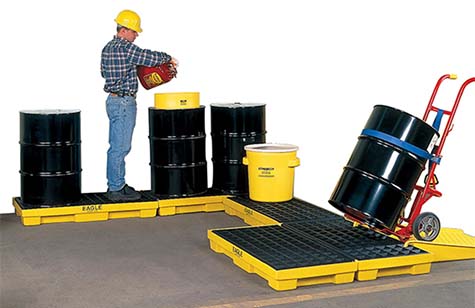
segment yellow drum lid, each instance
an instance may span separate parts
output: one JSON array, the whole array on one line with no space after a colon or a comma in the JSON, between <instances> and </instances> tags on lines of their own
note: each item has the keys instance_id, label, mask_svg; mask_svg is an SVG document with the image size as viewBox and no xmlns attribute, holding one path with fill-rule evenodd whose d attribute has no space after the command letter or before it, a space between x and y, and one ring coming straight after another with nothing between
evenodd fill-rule
<instances>
[{"instance_id":1,"label":"yellow drum lid","mask_svg":"<svg viewBox=\"0 0 475 308\"><path fill-rule=\"evenodd\" d=\"M155 93L155 102L154 107L160 109L185 109L200 108L200 92L171 92L169 93Z\"/></svg>"}]
</instances>

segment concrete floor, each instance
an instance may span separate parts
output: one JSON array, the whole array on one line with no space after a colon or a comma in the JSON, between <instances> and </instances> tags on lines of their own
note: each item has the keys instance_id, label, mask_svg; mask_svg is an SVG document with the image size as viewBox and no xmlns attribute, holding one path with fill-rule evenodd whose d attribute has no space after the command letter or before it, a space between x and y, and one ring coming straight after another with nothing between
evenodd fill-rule
<instances>
[{"instance_id":1,"label":"concrete floor","mask_svg":"<svg viewBox=\"0 0 475 308\"><path fill-rule=\"evenodd\" d=\"M425 275L386 277L371 281L337 285L330 284L300 287L293 291L277 292L270 288L265 280L255 274L248 274L233 264L229 257L210 251L206 233L208 229L246 225L239 219L221 212L190 214L142 219L124 219L85 223L61 223L25 228L14 214L0 215L0 308L45 307L80 308L135 307L307 307L331 308L388 307L475 308L475 260L452 262L434 263L430 274Z\"/></svg>"}]
</instances>

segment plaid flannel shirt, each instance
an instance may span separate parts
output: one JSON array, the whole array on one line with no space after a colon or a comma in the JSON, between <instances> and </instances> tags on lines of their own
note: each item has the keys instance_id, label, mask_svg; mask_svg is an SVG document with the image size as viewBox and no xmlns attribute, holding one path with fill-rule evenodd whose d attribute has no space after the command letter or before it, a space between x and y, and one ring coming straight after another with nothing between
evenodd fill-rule
<instances>
[{"instance_id":1,"label":"plaid flannel shirt","mask_svg":"<svg viewBox=\"0 0 475 308\"><path fill-rule=\"evenodd\" d=\"M139 65L154 67L171 61L171 56L163 52L153 51L146 49L142 49L125 39L116 36L102 49L101 64L101 75L105 80L104 91L109 93L134 94L138 91L138 83L136 66Z\"/></svg>"}]
</instances>

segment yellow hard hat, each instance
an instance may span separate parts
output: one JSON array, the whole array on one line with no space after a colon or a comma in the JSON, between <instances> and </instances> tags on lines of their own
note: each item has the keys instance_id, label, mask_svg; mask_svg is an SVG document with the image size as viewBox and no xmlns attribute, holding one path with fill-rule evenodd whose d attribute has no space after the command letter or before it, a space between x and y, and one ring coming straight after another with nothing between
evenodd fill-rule
<instances>
[{"instance_id":1,"label":"yellow hard hat","mask_svg":"<svg viewBox=\"0 0 475 308\"><path fill-rule=\"evenodd\" d=\"M133 11L129 10L122 10L117 16L115 20L116 23L122 26L140 33L142 30L140 26L141 22L141 20L138 14Z\"/></svg>"}]
</instances>

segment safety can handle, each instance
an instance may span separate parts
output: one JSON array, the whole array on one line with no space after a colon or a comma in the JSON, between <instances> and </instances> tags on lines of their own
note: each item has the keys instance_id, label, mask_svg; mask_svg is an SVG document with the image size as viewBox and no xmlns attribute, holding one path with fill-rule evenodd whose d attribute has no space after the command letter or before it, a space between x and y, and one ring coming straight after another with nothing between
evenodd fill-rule
<instances>
[{"instance_id":1,"label":"safety can handle","mask_svg":"<svg viewBox=\"0 0 475 308\"><path fill-rule=\"evenodd\" d=\"M248 161L247 157L243 157L243 163L244 165L248 165Z\"/></svg>"}]
</instances>

